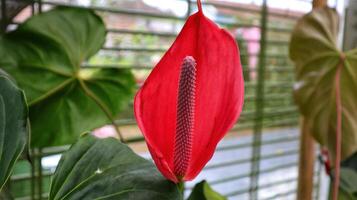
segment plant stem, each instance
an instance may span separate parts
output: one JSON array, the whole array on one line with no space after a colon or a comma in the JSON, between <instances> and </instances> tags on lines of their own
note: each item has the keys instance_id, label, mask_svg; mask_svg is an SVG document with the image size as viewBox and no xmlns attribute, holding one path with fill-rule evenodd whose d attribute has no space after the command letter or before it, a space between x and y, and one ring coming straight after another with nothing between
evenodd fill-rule
<instances>
[{"instance_id":1,"label":"plant stem","mask_svg":"<svg viewBox=\"0 0 357 200\"><path fill-rule=\"evenodd\" d=\"M112 115L107 106L91 91L85 84L83 80L79 79L78 80L84 92L91 98L95 101L95 102L102 110L106 115L111 122L121 142L125 143L125 141L119 129L117 124L116 124L115 120Z\"/></svg>"},{"instance_id":2,"label":"plant stem","mask_svg":"<svg viewBox=\"0 0 357 200\"><path fill-rule=\"evenodd\" d=\"M178 188L182 196L182 200L184 200L184 196L185 186L185 182L181 180L177 185Z\"/></svg>"}]
</instances>

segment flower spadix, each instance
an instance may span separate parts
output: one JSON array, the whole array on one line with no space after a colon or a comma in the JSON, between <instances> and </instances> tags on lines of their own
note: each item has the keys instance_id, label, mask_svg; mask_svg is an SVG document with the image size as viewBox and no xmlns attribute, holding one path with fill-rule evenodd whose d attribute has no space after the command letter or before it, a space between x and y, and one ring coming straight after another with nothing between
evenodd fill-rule
<instances>
[{"instance_id":1,"label":"flower spadix","mask_svg":"<svg viewBox=\"0 0 357 200\"><path fill-rule=\"evenodd\" d=\"M175 182L190 180L195 178L212 156L218 143L234 124L240 115L243 106L244 86L239 51L235 41L229 33L219 27L213 22L204 16L199 0L198 2L199 11L190 16L173 44L153 70L135 97L134 110L138 124L145 137L148 147L157 167L165 177Z\"/></svg>"}]
</instances>

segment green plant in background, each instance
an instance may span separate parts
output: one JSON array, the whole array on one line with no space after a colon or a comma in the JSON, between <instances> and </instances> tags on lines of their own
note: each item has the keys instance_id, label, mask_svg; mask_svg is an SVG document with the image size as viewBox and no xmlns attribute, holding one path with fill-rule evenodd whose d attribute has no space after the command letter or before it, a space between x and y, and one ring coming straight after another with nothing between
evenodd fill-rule
<instances>
[{"instance_id":1,"label":"green plant in background","mask_svg":"<svg viewBox=\"0 0 357 200\"><path fill-rule=\"evenodd\" d=\"M7 75L0 70L0 192L8 179L15 163L20 156L25 147L28 140L29 129L28 128L28 112L25 98L24 94L14 83Z\"/></svg>"},{"instance_id":2,"label":"green plant in background","mask_svg":"<svg viewBox=\"0 0 357 200\"><path fill-rule=\"evenodd\" d=\"M237 45L239 42L239 48L241 56L241 62L243 69L244 80L247 82L251 81L250 80L250 72L251 72L249 64L249 56L250 56L248 52L247 42L244 39L241 34L237 34L236 38Z\"/></svg>"},{"instance_id":3,"label":"green plant in background","mask_svg":"<svg viewBox=\"0 0 357 200\"><path fill-rule=\"evenodd\" d=\"M316 10L306 15L298 22L292 35L290 49L290 56L296 65L296 77L297 81L295 85L295 100L298 105L301 112L308 121L312 133L315 139L322 145L327 147L333 160L335 160L336 152L336 132L338 115L341 114L341 130L342 134L341 159L357 159L351 157L357 150L357 87L357 49L346 52L342 52L338 49L336 44L339 25L338 15L335 9L325 8ZM346 167L353 170L347 170L342 165L341 174L341 181L340 188L343 189L346 184L341 184L353 176L350 174L346 176L344 173L357 173L357 165ZM336 99L340 99L341 112L337 112L336 105ZM352 199L357 199L356 193L354 192ZM340 196L339 199L351 199L349 198Z\"/></svg>"},{"instance_id":4,"label":"green plant in background","mask_svg":"<svg viewBox=\"0 0 357 200\"><path fill-rule=\"evenodd\" d=\"M357 167L357 153L355 153L347 159L342 162L341 163L341 173L340 192L339 199L344 200L356 200L357 198L357 175L356 171ZM332 175L334 174L333 172Z\"/></svg>"},{"instance_id":5,"label":"green plant in background","mask_svg":"<svg viewBox=\"0 0 357 200\"><path fill-rule=\"evenodd\" d=\"M38 147L67 144L75 141L79 134L110 123L115 124L115 120L122 108L126 106L132 96L135 86L134 78L129 70L110 68L100 69L82 68L81 64L97 52L102 46L105 40L106 32L103 21L91 10L76 8L58 7L50 11L33 17L21 25L14 31L3 35L2 48L11 59L5 63L0 63L1 67L14 77L21 88L25 91L29 104L32 133L32 145Z\"/></svg>"}]
</instances>

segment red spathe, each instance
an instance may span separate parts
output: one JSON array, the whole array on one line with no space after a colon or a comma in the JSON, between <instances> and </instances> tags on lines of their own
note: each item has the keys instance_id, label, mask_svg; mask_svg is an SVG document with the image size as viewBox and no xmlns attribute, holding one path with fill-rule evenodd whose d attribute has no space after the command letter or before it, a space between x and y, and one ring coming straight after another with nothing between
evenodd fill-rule
<instances>
[{"instance_id":1,"label":"red spathe","mask_svg":"<svg viewBox=\"0 0 357 200\"><path fill-rule=\"evenodd\" d=\"M182 30L171 47L155 67L152 72L136 95L134 104L135 116L139 126L145 137L148 147L157 167L165 177L175 182L180 182L174 173L174 151L175 143L178 89L180 72L183 59L187 56L191 56L196 60L197 66L194 116L194 126L192 134L192 146L189 165L182 180L193 180L212 157L218 143L234 124L241 113L244 99L244 85L239 50L233 37L204 16L200 8L198 12L189 17Z\"/></svg>"}]
</instances>

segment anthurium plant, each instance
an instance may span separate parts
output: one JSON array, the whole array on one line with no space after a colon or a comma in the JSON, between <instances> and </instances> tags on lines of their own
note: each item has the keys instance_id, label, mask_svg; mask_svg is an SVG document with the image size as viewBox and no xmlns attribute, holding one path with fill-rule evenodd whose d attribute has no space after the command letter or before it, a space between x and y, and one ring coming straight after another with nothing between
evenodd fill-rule
<instances>
[{"instance_id":1,"label":"anthurium plant","mask_svg":"<svg viewBox=\"0 0 357 200\"><path fill-rule=\"evenodd\" d=\"M345 160L351 158L357 151L357 81L357 49L344 52L338 49L337 42L339 23L339 18L337 12L333 9L326 7L320 9L316 9L299 20L292 34L290 48L290 57L295 62L296 68L296 81L294 89L295 100L299 108L310 128L310 133L322 146L326 146L329 152L329 157L335 163L334 168L335 180L339 180L340 159ZM341 178L346 176L341 174ZM342 185L343 180L341 179L341 187ZM354 168L356 174L357 168Z\"/></svg>"},{"instance_id":2,"label":"anthurium plant","mask_svg":"<svg viewBox=\"0 0 357 200\"><path fill-rule=\"evenodd\" d=\"M204 16L200 2L198 1L198 12L189 17L182 30L171 47L161 59L136 95L134 105L137 122L144 135L151 154L157 166L164 176L177 183L195 178L212 156L217 144L234 124L242 111L244 87L239 51L235 41L231 35Z\"/></svg>"},{"instance_id":3,"label":"anthurium plant","mask_svg":"<svg viewBox=\"0 0 357 200\"><path fill-rule=\"evenodd\" d=\"M134 81L130 71L110 68L100 69L84 68L80 65L102 47L106 33L103 21L92 11L79 8L57 7L50 11L33 17L13 31L1 36L0 53L4 58L0 63L2 69L9 73L24 91L29 103L29 117L32 128L31 145L38 147L69 143L77 136L82 135L62 157L53 177L49 194L49 200L66 199L76 200L91 199L179 200L184 199L184 182L194 179L211 158L218 143L235 123L241 112L243 104L244 86L239 50L233 37L210 20L203 13L201 2L197 0L198 12L189 17L178 37L157 65L136 95L134 102L135 114L138 124L144 135L154 163L139 156L116 138L98 139L90 133L81 134L108 123L115 124L115 119L133 91ZM1 185L8 178L10 166L16 159L24 146L26 125L27 112L22 93L14 86L10 85L19 99L15 106L19 108L18 114L13 113L22 123L16 123L16 139L18 145L3 145L7 132L1 132L4 123L14 122L15 117L5 121L4 107L11 96L0 85L0 135L0 151L6 152L3 147L12 148L13 154L7 154L4 162L0 156L0 170L4 164L7 170L3 178L0 174ZM222 200L227 199L213 190L204 180L195 186L190 195L186 195L191 200Z\"/></svg>"}]
</instances>

